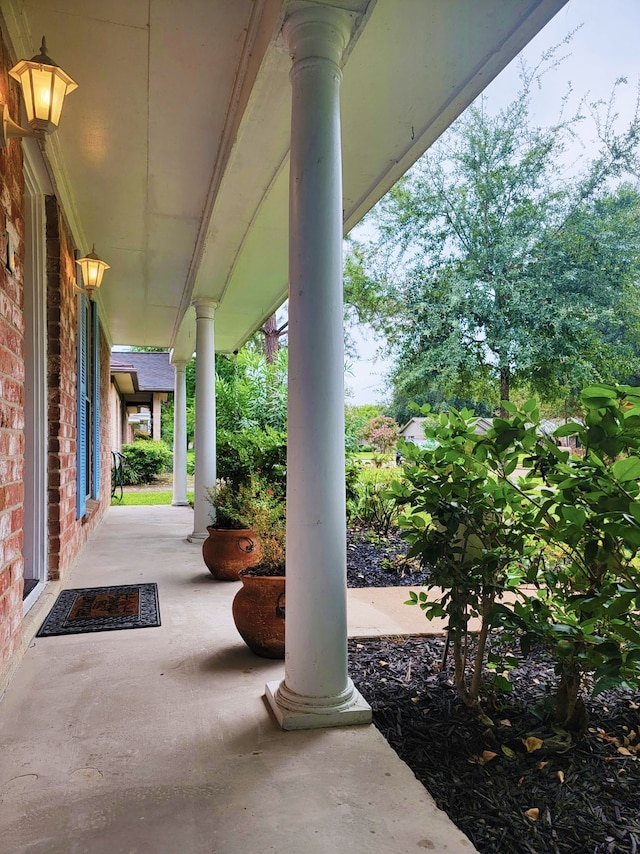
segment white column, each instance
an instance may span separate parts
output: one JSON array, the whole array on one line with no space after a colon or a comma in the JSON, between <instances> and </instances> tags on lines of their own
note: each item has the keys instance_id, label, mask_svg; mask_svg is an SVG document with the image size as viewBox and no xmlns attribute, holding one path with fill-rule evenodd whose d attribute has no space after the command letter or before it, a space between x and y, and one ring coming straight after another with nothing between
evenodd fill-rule
<instances>
[{"instance_id":1,"label":"white column","mask_svg":"<svg viewBox=\"0 0 640 854\"><path fill-rule=\"evenodd\" d=\"M152 440L161 440L161 405L162 399L160 394L154 393L152 397Z\"/></svg>"},{"instance_id":2,"label":"white column","mask_svg":"<svg viewBox=\"0 0 640 854\"><path fill-rule=\"evenodd\" d=\"M339 87L341 79L340 58L349 36L348 16L336 9L316 5L294 13L284 24L284 33L292 58L292 118L290 160L289 343L287 499L287 596L285 680L268 684L265 693L283 730L370 723L372 712L347 676L346 547L343 356L342 247L342 195Z\"/></svg>"},{"instance_id":3,"label":"white column","mask_svg":"<svg viewBox=\"0 0 640 854\"><path fill-rule=\"evenodd\" d=\"M186 396L186 361L174 361L174 426L173 449L173 487L172 506L188 506L187 493L187 453Z\"/></svg>"},{"instance_id":4,"label":"white column","mask_svg":"<svg viewBox=\"0 0 640 854\"><path fill-rule=\"evenodd\" d=\"M193 302L196 312L196 348L195 435L194 530L188 538L191 541L203 541L208 535L206 528L210 523L210 506L206 499L206 487L214 487L216 480L216 419L214 318L217 301L200 297Z\"/></svg>"}]
</instances>

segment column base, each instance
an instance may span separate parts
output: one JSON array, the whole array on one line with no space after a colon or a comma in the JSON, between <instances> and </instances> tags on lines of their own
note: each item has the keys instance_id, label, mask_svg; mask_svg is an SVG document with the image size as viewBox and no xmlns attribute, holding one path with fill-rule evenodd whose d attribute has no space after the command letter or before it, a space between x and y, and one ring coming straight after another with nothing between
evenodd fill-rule
<instances>
[{"instance_id":1,"label":"column base","mask_svg":"<svg viewBox=\"0 0 640 854\"><path fill-rule=\"evenodd\" d=\"M190 506L190 502L186 500L183 501L181 500L177 501L173 501L171 502L171 506Z\"/></svg>"},{"instance_id":2,"label":"column base","mask_svg":"<svg viewBox=\"0 0 640 854\"><path fill-rule=\"evenodd\" d=\"M208 533L206 532L203 533L195 531L186 537L189 542L201 543L208 538Z\"/></svg>"},{"instance_id":3,"label":"column base","mask_svg":"<svg viewBox=\"0 0 640 854\"><path fill-rule=\"evenodd\" d=\"M266 698L282 730L293 730L323 728L370 724L372 720L372 711L370 706L349 680L349 685L343 696L336 698L304 697L296 694L287 688L284 681L268 682L265 688Z\"/></svg>"}]
</instances>

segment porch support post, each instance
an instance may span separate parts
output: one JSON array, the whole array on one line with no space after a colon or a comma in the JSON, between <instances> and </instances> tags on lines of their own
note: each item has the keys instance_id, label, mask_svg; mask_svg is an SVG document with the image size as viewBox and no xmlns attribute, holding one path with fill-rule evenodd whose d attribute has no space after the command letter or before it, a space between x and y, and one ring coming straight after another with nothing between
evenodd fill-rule
<instances>
[{"instance_id":1,"label":"porch support post","mask_svg":"<svg viewBox=\"0 0 640 854\"><path fill-rule=\"evenodd\" d=\"M342 274L342 192L339 88L341 79L340 58L349 37L349 16L333 7L313 6L296 12L284 23L284 34L292 59L292 116L290 161L289 342L287 497L287 575L285 679L266 685L267 699L283 729L319 728L371 722L371 710L347 676L345 460L344 441L344 385Z\"/></svg>"},{"instance_id":2,"label":"porch support post","mask_svg":"<svg viewBox=\"0 0 640 854\"><path fill-rule=\"evenodd\" d=\"M210 506L206 498L206 487L214 487L216 480L216 423L214 319L217 302L207 298L200 298L193 301L196 312L196 344L195 437L194 530L188 538L191 542L207 539L207 527L210 523Z\"/></svg>"},{"instance_id":3,"label":"porch support post","mask_svg":"<svg viewBox=\"0 0 640 854\"><path fill-rule=\"evenodd\" d=\"M187 506L187 453L186 396L186 361L174 361L174 428L173 453L173 487L172 506Z\"/></svg>"}]
</instances>

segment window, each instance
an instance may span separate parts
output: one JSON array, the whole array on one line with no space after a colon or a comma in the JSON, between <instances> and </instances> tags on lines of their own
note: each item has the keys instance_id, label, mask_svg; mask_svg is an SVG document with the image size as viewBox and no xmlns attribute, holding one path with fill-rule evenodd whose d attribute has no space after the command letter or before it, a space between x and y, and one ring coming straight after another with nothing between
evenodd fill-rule
<instances>
[{"instance_id":1,"label":"window","mask_svg":"<svg viewBox=\"0 0 640 854\"><path fill-rule=\"evenodd\" d=\"M98 499L100 490L100 378L98 305L87 298L83 292L78 298L78 314L77 383L77 518L81 518L85 513L88 498Z\"/></svg>"}]
</instances>

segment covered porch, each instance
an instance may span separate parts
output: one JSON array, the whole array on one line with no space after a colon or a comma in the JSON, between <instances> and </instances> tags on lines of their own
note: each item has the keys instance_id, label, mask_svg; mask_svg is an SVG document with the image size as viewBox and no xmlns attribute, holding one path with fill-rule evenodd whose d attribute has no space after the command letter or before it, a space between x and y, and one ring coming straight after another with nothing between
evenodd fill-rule
<instances>
[{"instance_id":1,"label":"covered porch","mask_svg":"<svg viewBox=\"0 0 640 854\"><path fill-rule=\"evenodd\" d=\"M203 566L200 548L184 539L193 515L189 507L112 507L64 586L75 587L157 582L162 623L161 627L32 639L63 585L53 583L27 617L24 640L28 648L4 698L0 718L0 835L3 851L116 853L120 852L230 852L277 851L286 854L326 854L340 850L384 854L420 851L469 852L475 848L445 815L374 727L353 727L285 733L266 711L263 695L265 682L282 678L283 663L255 657L245 646L232 623L231 602L240 583L215 582ZM402 606L405 590L351 591L349 634L425 631L422 612Z\"/></svg>"}]
</instances>

